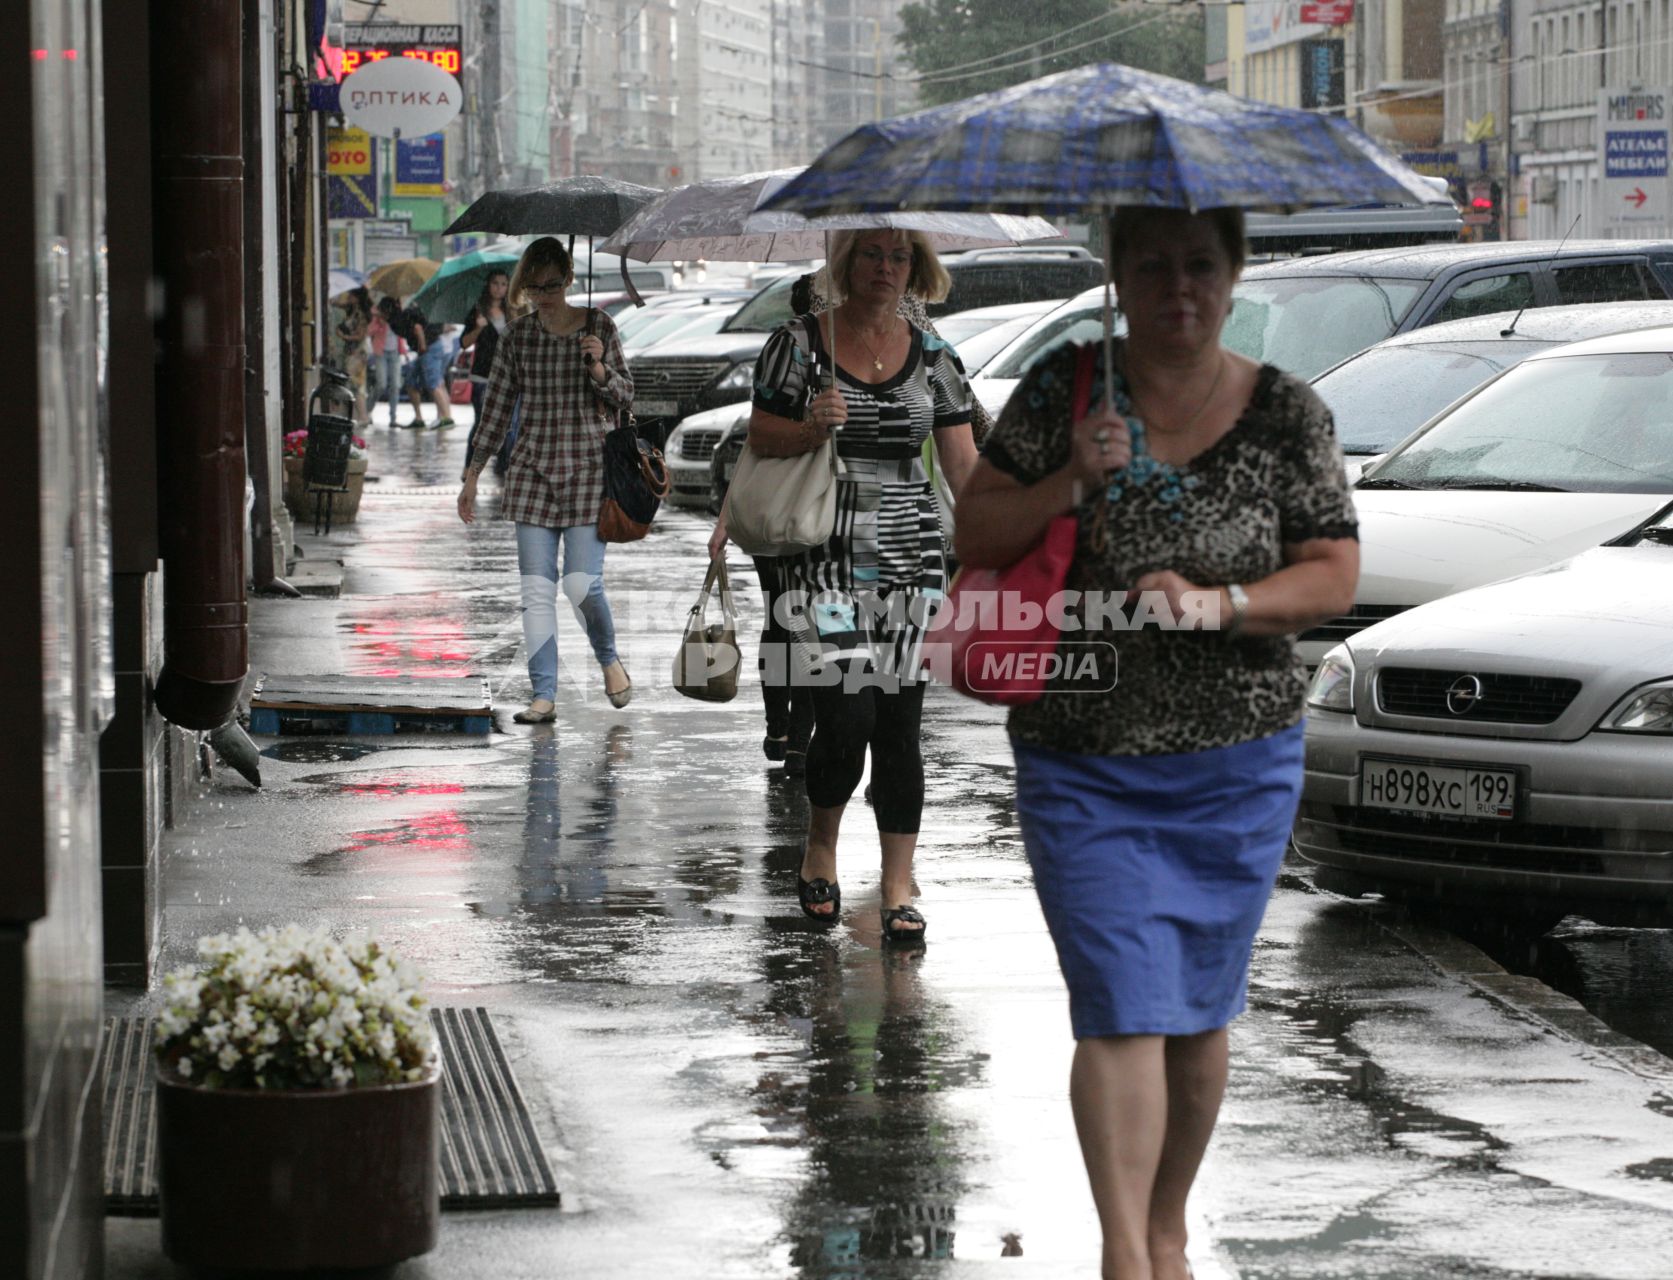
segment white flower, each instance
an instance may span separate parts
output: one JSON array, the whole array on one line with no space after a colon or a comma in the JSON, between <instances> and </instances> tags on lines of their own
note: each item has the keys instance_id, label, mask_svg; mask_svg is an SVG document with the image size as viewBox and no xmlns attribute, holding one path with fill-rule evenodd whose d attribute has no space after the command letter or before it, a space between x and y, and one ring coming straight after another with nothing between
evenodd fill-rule
<instances>
[{"instance_id":1,"label":"white flower","mask_svg":"<svg viewBox=\"0 0 1673 1280\"><path fill-rule=\"evenodd\" d=\"M176 1069L181 1076L187 1078L191 1077L193 1070L193 1063L191 1058L187 1057L183 1057L178 1061Z\"/></svg>"},{"instance_id":2,"label":"white flower","mask_svg":"<svg viewBox=\"0 0 1673 1280\"><path fill-rule=\"evenodd\" d=\"M223 1071L231 1071L238 1063L241 1057L239 1050L234 1045L228 1044L221 1048L217 1058L218 1064Z\"/></svg>"}]
</instances>

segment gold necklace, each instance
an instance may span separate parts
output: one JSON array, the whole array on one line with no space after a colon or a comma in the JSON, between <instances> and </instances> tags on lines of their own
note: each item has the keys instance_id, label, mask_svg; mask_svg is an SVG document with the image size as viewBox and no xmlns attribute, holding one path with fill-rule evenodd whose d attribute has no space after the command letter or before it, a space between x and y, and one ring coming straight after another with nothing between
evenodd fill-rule
<instances>
[{"instance_id":1,"label":"gold necklace","mask_svg":"<svg viewBox=\"0 0 1673 1280\"><path fill-rule=\"evenodd\" d=\"M1187 431L1197 422L1213 399L1221 382L1225 366L1227 362L1222 351L1217 362L1216 372L1206 395L1193 412L1179 425L1166 428L1159 428L1154 418L1149 415L1140 415L1152 430L1160 429L1165 434L1178 434ZM1122 374L1130 388L1134 389L1133 399L1135 408L1137 408L1136 388L1128 372L1126 358L1123 352L1122 365Z\"/></svg>"},{"instance_id":2,"label":"gold necklace","mask_svg":"<svg viewBox=\"0 0 1673 1280\"><path fill-rule=\"evenodd\" d=\"M853 334L866 348L872 356L874 368L880 374L884 368L884 364L879 353L866 342L858 326L850 321L850 327ZM893 334L898 327L899 320L897 315L896 320L892 323L884 340L885 350L892 340Z\"/></svg>"}]
</instances>

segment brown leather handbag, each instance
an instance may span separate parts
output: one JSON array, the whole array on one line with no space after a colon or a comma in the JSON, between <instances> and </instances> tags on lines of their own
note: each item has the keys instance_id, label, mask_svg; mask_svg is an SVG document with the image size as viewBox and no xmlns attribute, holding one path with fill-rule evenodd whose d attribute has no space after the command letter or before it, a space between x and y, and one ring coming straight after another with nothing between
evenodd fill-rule
<instances>
[{"instance_id":1,"label":"brown leather handbag","mask_svg":"<svg viewBox=\"0 0 1673 1280\"><path fill-rule=\"evenodd\" d=\"M711 560L699 598L691 609L673 666L674 685L680 693L699 700L715 702L729 701L736 695L741 655L736 639L736 614L724 560L723 556ZM713 623L706 622L707 605L718 584L722 619Z\"/></svg>"}]
</instances>

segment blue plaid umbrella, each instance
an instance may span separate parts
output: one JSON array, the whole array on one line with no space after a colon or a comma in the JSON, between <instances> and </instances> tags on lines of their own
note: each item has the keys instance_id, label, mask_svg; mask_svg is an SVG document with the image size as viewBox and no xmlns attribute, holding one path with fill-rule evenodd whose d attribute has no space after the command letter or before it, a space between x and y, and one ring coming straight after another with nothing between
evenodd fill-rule
<instances>
[{"instance_id":1,"label":"blue plaid umbrella","mask_svg":"<svg viewBox=\"0 0 1673 1280\"><path fill-rule=\"evenodd\" d=\"M1057 216L1130 205L1192 209L1227 207L1281 211L1348 203L1435 203L1439 196L1418 174L1340 117L1261 103L1108 62L1091 65L929 110L860 127L839 141L761 206L813 216L908 209L1026 213Z\"/></svg>"},{"instance_id":2,"label":"blue plaid umbrella","mask_svg":"<svg viewBox=\"0 0 1673 1280\"><path fill-rule=\"evenodd\" d=\"M1127 205L1196 210L1219 207L1281 211L1350 203L1411 204L1446 200L1418 174L1340 117L1265 104L1120 65L1103 62L902 117L863 126L841 139L760 206L764 210L789 210L811 217L898 210L978 211L1053 216L1093 213ZM1107 275L1104 352L1106 405L1112 394L1112 311Z\"/></svg>"}]
</instances>

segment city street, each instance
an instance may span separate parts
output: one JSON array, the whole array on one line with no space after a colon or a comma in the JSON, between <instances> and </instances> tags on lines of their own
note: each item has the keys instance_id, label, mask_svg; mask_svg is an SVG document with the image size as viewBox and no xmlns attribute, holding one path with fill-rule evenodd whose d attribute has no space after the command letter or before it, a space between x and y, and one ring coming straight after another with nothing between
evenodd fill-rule
<instances>
[{"instance_id":1,"label":"city street","mask_svg":"<svg viewBox=\"0 0 1673 1280\"><path fill-rule=\"evenodd\" d=\"M1099 1238L1068 1108L1068 1007L1020 844L1001 714L934 687L924 713L929 786L917 872L930 941L922 955L883 953L878 933L876 832L858 795L848 811L841 854L844 927L821 931L796 909L795 884L807 807L797 784L763 759L761 703L752 664L758 600L747 558L733 551L748 672L737 700L720 706L679 697L668 670L704 565L707 518L666 508L647 541L611 548L607 574L634 702L613 710L567 606L559 623L564 672L555 726L512 725L527 696L511 526L460 523L453 507L467 431L390 431L379 416L359 521L301 541L309 558L345 562L342 598L251 600L251 673L489 675L500 716L492 736L261 737L263 789L220 767L164 839L164 970L188 961L201 934L294 921L375 932L422 966L435 1004L486 1006L495 1017L559 1177L563 1209L445 1215L438 1250L397 1270L399 1280L981 1276L1092 1280ZM1321 894L1300 865L1283 874L1255 952L1249 1013L1234 1024L1232 1087L1194 1199L1193 1262L1198 1279L1527 1277L1665 1280L1673 1228L1673 1061L1609 1035L1573 1003L1384 907ZM154 1220L110 1218L107 1275L116 1280L171 1277ZM131 1012L143 999L112 992L106 1012Z\"/></svg>"}]
</instances>

